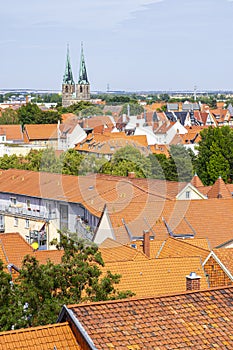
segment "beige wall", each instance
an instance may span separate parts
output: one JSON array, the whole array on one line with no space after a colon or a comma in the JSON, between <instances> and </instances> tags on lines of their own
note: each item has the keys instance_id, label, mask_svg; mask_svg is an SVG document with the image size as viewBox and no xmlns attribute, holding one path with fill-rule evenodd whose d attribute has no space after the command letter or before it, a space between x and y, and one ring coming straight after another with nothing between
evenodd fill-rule
<instances>
[{"instance_id":1,"label":"beige wall","mask_svg":"<svg viewBox=\"0 0 233 350\"><path fill-rule=\"evenodd\" d=\"M19 232L26 241L29 236L29 231L32 230L40 230L40 228L44 225L44 221L42 220L35 220L29 219L29 225L30 226L26 227L26 220L25 218L10 216L5 215L5 231L6 233L11 232ZM49 243L55 238L59 239L59 235L57 232L57 228L54 223L50 222L50 223L46 225L46 229L48 242ZM47 248L50 249L55 249L55 246L49 246L48 244ZM15 218L19 219L18 220L17 226Z\"/></svg>"}]
</instances>

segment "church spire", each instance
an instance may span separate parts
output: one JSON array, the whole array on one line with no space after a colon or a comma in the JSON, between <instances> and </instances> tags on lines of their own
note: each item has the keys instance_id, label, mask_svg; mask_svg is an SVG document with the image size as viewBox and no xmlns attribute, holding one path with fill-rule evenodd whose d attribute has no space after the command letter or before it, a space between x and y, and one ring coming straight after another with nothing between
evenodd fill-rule
<instances>
[{"instance_id":1,"label":"church spire","mask_svg":"<svg viewBox=\"0 0 233 350\"><path fill-rule=\"evenodd\" d=\"M63 84L75 85L74 84L76 83L74 83L72 71L71 66L69 52L69 45L67 45L67 50L66 65L65 72L63 78Z\"/></svg>"},{"instance_id":2,"label":"church spire","mask_svg":"<svg viewBox=\"0 0 233 350\"><path fill-rule=\"evenodd\" d=\"M89 84L85 62L83 50L83 43L81 43L81 53L80 66L79 73L78 84L82 85Z\"/></svg>"}]
</instances>

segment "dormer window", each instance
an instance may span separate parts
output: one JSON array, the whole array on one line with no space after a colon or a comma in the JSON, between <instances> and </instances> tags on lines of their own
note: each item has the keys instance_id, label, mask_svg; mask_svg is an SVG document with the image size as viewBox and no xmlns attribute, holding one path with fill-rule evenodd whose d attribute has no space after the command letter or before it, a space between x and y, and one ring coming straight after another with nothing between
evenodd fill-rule
<instances>
[{"instance_id":1,"label":"dormer window","mask_svg":"<svg viewBox=\"0 0 233 350\"><path fill-rule=\"evenodd\" d=\"M186 199L190 199L190 191L186 191Z\"/></svg>"}]
</instances>

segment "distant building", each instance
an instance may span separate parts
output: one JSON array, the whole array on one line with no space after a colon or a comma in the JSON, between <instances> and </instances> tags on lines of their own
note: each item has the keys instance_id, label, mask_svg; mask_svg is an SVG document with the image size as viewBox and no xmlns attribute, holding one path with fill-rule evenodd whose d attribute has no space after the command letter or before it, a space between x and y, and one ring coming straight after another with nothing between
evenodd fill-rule
<instances>
[{"instance_id":1,"label":"distant building","mask_svg":"<svg viewBox=\"0 0 233 350\"><path fill-rule=\"evenodd\" d=\"M63 77L62 90L62 106L67 107L78 102L83 100L86 101L90 101L90 84L88 80L86 67L83 50L83 44L81 47L81 52L80 65L78 82L79 83L75 84L73 77L69 53L69 46L67 49L66 65L65 72Z\"/></svg>"}]
</instances>

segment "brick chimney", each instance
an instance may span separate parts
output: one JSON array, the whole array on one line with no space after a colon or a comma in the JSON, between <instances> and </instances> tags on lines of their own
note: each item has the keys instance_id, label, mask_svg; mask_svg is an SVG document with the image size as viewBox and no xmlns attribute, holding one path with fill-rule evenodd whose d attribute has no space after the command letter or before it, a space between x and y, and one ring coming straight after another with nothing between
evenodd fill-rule
<instances>
[{"instance_id":1,"label":"brick chimney","mask_svg":"<svg viewBox=\"0 0 233 350\"><path fill-rule=\"evenodd\" d=\"M133 179L135 178L135 172L128 172L128 178Z\"/></svg>"},{"instance_id":2,"label":"brick chimney","mask_svg":"<svg viewBox=\"0 0 233 350\"><path fill-rule=\"evenodd\" d=\"M150 231L144 230L143 233L143 251L146 256L150 257Z\"/></svg>"},{"instance_id":3,"label":"brick chimney","mask_svg":"<svg viewBox=\"0 0 233 350\"><path fill-rule=\"evenodd\" d=\"M186 290L189 291L196 290L200 290L200 281L201 277L196 274L195 272L191 272L189 276L188 274L186 277Z\"/></svg>"}]
</instances>

